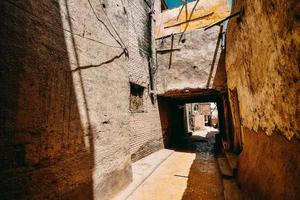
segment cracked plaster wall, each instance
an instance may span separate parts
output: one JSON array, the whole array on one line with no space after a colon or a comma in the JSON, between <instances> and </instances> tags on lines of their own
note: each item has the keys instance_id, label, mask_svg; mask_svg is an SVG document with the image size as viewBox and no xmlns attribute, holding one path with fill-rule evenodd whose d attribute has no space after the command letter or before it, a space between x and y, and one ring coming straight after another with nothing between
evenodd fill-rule
<instances>
[{"instance_id":1,"label":"cracked plaster wall","mask_svg":"<svg viewBox=\"0 0 300 200\"><path fill-rule=\"evenodd\" d=\"M262 1L256 0L252 2L240 1L236 1L233 7L233 12L238 11L243 6L246 12L239 24L236 17L230 21L227 36L227 41L226 68L228 79L228 85L229 89L237 88L242 122L243 126L256 131L261 128L268 135L272 135L274 132L283 134L287 139L300 135L300 103L299 99L300 87L300 70L299 65L300 55L299 16L299 3L296 1Z\"/></svg>"},{"instance_id":2,"label":"cracked plaster wall","mask_svg":"<svg viewBox=\"0 0 300 200\"><path fill-rule=\"evenodd\" d=\"M300 170L299 166L300 160L299 146L300 110L299 98L300 88L300 72L299 63L300 57L299 16L300 6L297 0L286 1L276 0L265 1L261 0L247 1L233 1L233 12L239 11L243 7L245 12L241 19L234 18L230 20L227 33L226 56L226 68L228 89L232 90L237 89L240 113L241 121L243 140L243 147L238 159L238 175L237 179L246 199L300 199L300 192Z\"/></svg>"}]
</instances>

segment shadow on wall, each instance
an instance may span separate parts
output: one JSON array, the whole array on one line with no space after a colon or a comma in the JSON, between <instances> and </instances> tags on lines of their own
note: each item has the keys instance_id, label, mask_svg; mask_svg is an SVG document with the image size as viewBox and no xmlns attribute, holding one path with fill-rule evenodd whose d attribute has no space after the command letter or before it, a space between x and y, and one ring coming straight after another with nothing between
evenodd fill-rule
<instances>
[{"instance_id":1,"label":"shadow on wall","mask_svg":"<svg viewBox=\"0 0 300 200\"><path fill-rule=\"evenodd\" d=\"M180 146L180 139L184 134L184 116L183 109L180 109L180 106L174 100L162 97L158 97L158 104L162 129L164 147L167 148L176 148L179 144Z\"/></svg>"},{"instance_id":2,"label":"shadow on wall","mask_svg":"<svg viewBox=\"0 0 300 200\"><path fill-rule=\"evenodd\" d=\"M13 1L3 0L0 4L1 8L0 21L1 26L0 33L1 40L0 79L0 170L0 199L93 199L93 183L92 174L94 166L94 158L93 131L90 125L88 109L82 79L81 82L81 91L83 95L88 129L83 128L78 107L78 103L73 85L73 79L70 70L70 62L61 20L60 9L58 3L47 1L43 2Z\"/></svg>"},{"instance_id":3,"label":"shadow on wall","mask_svg":"<svg viewBox=\"0 0 300 200\"><path fill-rule=\"evenodd\" d=\"M227 89L227 77L225 67L225 50L221 50L220 57L218 61L215 75L212 81L212 87L217 90L220 91L226 91Z\"/></svg>"}]
</instances>

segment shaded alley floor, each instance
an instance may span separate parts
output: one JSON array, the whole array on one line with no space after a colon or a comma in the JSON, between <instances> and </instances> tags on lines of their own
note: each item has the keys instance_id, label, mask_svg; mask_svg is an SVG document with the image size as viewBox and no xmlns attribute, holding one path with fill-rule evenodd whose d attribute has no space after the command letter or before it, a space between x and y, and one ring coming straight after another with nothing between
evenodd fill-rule
<instances>
[{"instance_id":1,"label":"shaded alley floor","mask_svg":"<svg viewBox=\"0 0 300 200\"><path fill-rule=\"evenodd\" d=\"M211 137L208 141L194 140L196 141L189 141L189 149L177 150L174 152L155 169L152 174L148 177L128 196L128 200L188 200L207 199L205 200L214 199L224 199L223 194L223 189L221 176L219 172L218 165L213 151L214 145L214 138ZM206 133L210 133L208 130Z\"/></svg>"}]
</instances>

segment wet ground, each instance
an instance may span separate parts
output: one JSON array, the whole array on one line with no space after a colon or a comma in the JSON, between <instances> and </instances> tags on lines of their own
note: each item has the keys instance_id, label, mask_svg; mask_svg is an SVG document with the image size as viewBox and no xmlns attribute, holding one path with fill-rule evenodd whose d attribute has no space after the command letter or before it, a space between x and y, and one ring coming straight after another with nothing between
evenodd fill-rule
<instances>
[{"instance_id":1,"label":"wet ground","mask_svg":"<svg viewBox=\"0 0 300 200\"><path fill-rule=\"evenodd\" d=\"M204 135L195 135L182 142L185 144L182 148L178 149L161 164L137 189L130 195L128 199L133 200L203 200L213 200L224 199L223 194L223 189L221 176L218 167L216 159L214 155L214 138L210 130L206 132L207 137Z\"/></svg>"}]
</instances>

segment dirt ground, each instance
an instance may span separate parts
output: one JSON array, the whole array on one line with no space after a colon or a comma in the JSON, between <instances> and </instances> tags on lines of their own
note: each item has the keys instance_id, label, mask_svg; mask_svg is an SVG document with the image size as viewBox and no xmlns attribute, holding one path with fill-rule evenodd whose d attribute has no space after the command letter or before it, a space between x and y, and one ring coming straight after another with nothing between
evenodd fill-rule
<instances>
[{"instance_id":1,"label":"dirt ground","mask_svg":"<svg viewBox=\"0 0 300 200\"><path fill-rule=\"evenodd\" d=\"M189 149L178 149L153 172L132 194L128 199L131 200L200 200L220 200L224 199L222 182L217 163L213 152L214 142L214 137L207 140L209 141L198 140L191 142L189 141Z\"/></svg>"}]
</instances>

